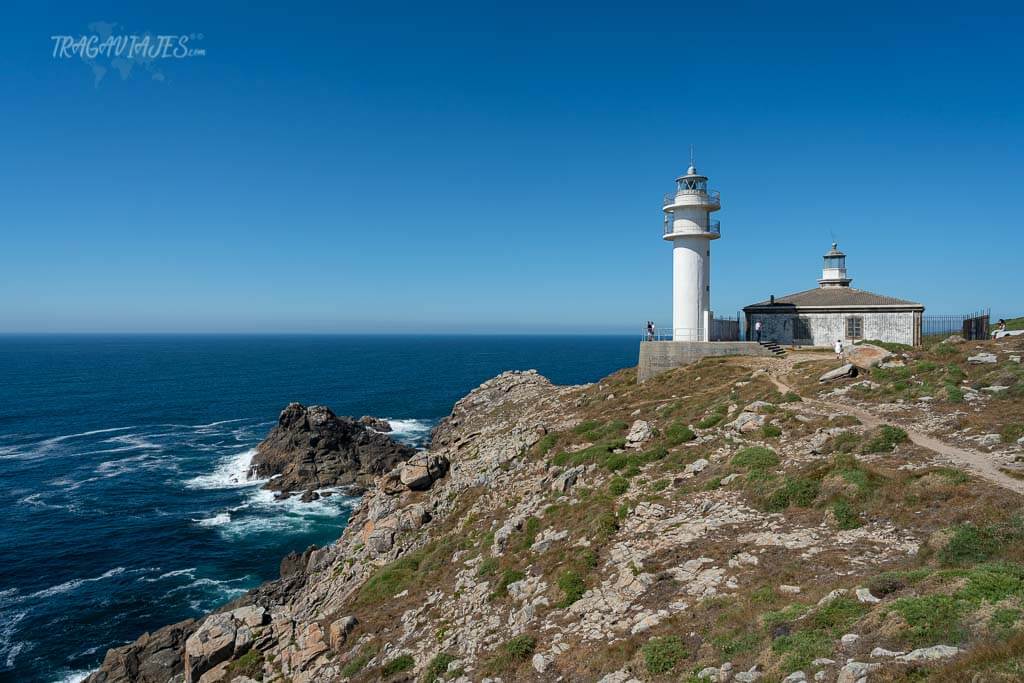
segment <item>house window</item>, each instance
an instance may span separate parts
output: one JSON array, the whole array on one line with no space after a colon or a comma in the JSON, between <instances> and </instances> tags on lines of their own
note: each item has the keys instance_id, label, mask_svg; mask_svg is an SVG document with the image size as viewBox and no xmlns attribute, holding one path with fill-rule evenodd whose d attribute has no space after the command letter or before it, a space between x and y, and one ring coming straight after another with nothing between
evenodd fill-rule
<instances>
[{"instance_id":1,"label":"house window","mask_svg":"<svg viewBox=\"0 0 1024 683\"><path fill-rule=\"evenodd\" d=\"M859 339L863 337L863 318L858 316L859 317L846 317L846 337L853 339Z\"/></svg>"}]
</instances>

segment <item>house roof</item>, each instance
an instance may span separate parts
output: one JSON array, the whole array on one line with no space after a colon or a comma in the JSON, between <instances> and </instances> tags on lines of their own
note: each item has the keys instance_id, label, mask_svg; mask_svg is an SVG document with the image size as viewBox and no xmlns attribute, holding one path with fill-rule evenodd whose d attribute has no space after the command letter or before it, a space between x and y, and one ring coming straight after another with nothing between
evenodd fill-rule
<instances>
[{"instance_id":1,"label":"house roof","mask_svg":"<svg viewBox=\"0 0 1024 683\"><path fill-rule=\"evenodd\" d=\"M820 287L805 291L774 298L774 305L784 305L792 307L824 308L841 307L896 307L923 308L922 304L916 302L878 294L849 287ZM748 306L745 308L769 307L773 305L769 299Z\"/></svg>"}]
</instances>

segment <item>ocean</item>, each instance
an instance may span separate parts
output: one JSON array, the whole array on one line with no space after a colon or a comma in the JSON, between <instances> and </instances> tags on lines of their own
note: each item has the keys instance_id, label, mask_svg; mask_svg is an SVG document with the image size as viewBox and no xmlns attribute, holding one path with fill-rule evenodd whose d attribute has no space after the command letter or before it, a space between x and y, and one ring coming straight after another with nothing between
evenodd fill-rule
<instances>
[{"instance_id":1,"label":"ocean","mask_svg":"<svg viewBox=\"0 0 1024 683\"><path fill-rule=\"evenodd\" d=\"M277 503L244 473L255 446L273 426L281 409L290 401L329 405L337 414L381 416L392 421L397 439L424 446L433 427L467 391L504 370L535 368L557 383L588 383L636 362L637 338L624 336L63 336L0 336L0 548L0 681L46 683L78 681L101 662L107 648L132 641L145 631L201 614L278 574L279 560L290 551L333 542L339 536L357 499L340 493L306 505L295 499Z\"/></svg>"}]
</instances>

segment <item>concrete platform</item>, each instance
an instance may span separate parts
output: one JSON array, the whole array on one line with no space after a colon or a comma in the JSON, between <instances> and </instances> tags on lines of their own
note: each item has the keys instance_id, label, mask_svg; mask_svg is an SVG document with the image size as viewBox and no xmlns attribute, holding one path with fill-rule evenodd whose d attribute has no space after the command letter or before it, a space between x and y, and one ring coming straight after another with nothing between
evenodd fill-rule
<instances>
[{"instance_id":1,"label":"concrete platform","mask_svg":"<svg viewBox=\"0 0 1024 683\"><path fill-rule=\"evenodd\" d=\"M679 341L645 341L640 344L638 371L638 382L642 383L653 376L674 368L693 363L705 357L738 355L771 357L773 353L756 342L701 342Z\"/></svg>"}]
</instances>

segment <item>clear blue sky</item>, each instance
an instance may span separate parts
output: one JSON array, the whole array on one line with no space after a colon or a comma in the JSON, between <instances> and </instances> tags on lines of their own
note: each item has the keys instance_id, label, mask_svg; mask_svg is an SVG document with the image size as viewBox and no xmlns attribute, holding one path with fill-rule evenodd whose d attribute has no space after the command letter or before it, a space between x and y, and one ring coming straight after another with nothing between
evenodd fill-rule
<instances>
[{"instance_id":1,"label":"clear blue sky","mask_svg":"<svg viewBox=\"0 0 1024 683\"><path fill-rule=\"evenodd\" d=\"M689 143L696 145L698 166L722 192L722 239L713 245L712 305L719 314L732 314L747 303L815 286L823 254L834 237L846 253L855 287L921 301L932 314L990 306L996 316L1024 313L1021 271L1024 102L1021 10L984 3L794 3L539 4L441 3L76 3L17 2L6 5L0 75L0 331L505 331L634 332L646 319L670 320L671 248L661 240L660 199L687 164ZM96 20L119 24L118 33L199 34L207 55L136 67L124 80L113 68L97 83L91 66L78 59L54 59L52 34L87 34Z\"/></svg>"}]
</instances>

